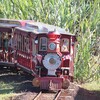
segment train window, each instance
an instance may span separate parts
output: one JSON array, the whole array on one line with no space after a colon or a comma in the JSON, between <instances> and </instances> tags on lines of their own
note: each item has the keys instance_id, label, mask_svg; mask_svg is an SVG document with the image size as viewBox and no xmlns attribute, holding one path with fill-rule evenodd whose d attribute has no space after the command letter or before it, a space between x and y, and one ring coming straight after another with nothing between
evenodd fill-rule
<instances>
[{"instance_id":1,"label":"train window","mask_svg":"<svg viewBox=\"0 0 100 100\"><path fill-rule=\"evenodd\" d=\"M30 48L29 47L29 38L25 36L24 39L24 50L25 52L29 52Z\"/></svg>"},{"instance_id":2,"label":"train window","mask_svg":"<svg viewBox=\"0 0 100 100\"><path fill-rule=\"evenodd\" d=\"M24 37L24 50L26 53L26 37Z\"/></svg>"},{"instance_id":3,"label":"train window","mask_svg":"<svg viewBox=\"0 0 100 100\"><path fill-rule=\"evenodd\" d=\"M18 40L19 36L17 33L17 48L19 51L19 38Z\"/></svg>"},{"instance_id":4,"label":"train window","mask_svg":"<svg viewBox=\"0 0 100 100\"><path fill-rule=\"evenodd\" d=\"M69 52L69 39L63 38L61 41L61 52Z\"/></svg>"},{"instance_id":5,"label":"train window","mask_svg":"<svg viewBox=\"0 0 100 100\"><path fill-rule=\"evenodd\" d=\"M3 45L6 51L8 51L8 33L3 33Z\"/></svg>"},{"instance_id":6,"label":"train window","mask_svg":"<svg viewBox=\"0 0 100 100\"><path fill-rule=\"evenodd\" d=\"M7 52L8 50L8 46L11 46L11 34L10 34L6 32L2 32L4 33L0 33L0 48L2 48L3 47Z\"/></svg>"},{"instance_id":7,"label":"train window","mask_svg":"<svg viewBox=\"0 0 100 100\"><path fill-rule=\"evenodd\" d=\"M17 46L17 34L13 34L12 39L12 47L16 48Z\"/></svg>"},{"instance_id":8,"label":"train window","mask_svg":"<svg viewBox=\"0 0 100 100\"><path fill-rule=\"evenodd\" d=\"M22 35L22 51L25 51L25 37L26 36Z\"/></svg>"},{"instance_id":9,"label":"train window","mask_svg":"<svg viewBox=\"0 0 100 100\"><path fill-rule=\"evenodd\" d=\"M19 50L21 50L21 34L19 34Z\"/></svg>"},{"instance_id":10,"label":"train window","mask_svg":"<svg viewBox=\"0 0 100 100\"><path fill-rule=\"evenodd\" d=\"M0 50L2 46L2 33L0 31Z\"/></svg>"},{"instance_id":11,"label":"train window","mask_svg":"<svg viewBox=\"0 0 100 100\"><path fill-rule=\"evenodd\" d=\"M30 53L29 52L29 39L30 38L26 37L26 52Z\"/></svg>"},{"instance_id":12,"label":"train window","mask_svg":"<svg viewBox=\"0 0 100 100\"><path fill-rule=\"evenodd\" d=\"M37 51L36 50L35 40L33 38L32 43L32 49L33 55L35 55Z\"/></svg>"},{"instance_id":13,"label":"train window","mask_svg":"<svg viewBox=\"0 0 100 100\"><path fill-rule=\"evenodd\" d=\"M8 46L12 47L12 35L10 33L8 36Z\"/></svg>"},{"instance_id":14,"label":"train window","mask_svg":"<svg viewBox=\"0 0 100 100\"><path fill-rule=\"evenodd\" d=\"M22 35L20 35L20 49L22 52Z\"/></svg>"},{"instance_id":15,"label":"train window","mask_svg":"<svg viewBox=\"0 0 100 100\"><path fill-rule=\"evenodd\" d=\"M21 34L18 34L17 37L18 41L17 42L17 46L18 50L21 50Z\"/></svg>"},{"instance_id":16,"label":"train window","mask_svg":"<svg viewBox=\"0 0 100 100\"><path fill-rule=\"evenodd\" d=\"M17 40L17 48L19 51L19 41L18 40L19 36L20 35L16 34Z\"/></svg>"},{"instance_id":17,"label":"train window","mask_svg":"<svg viewBox=\"0 0 100 100\"><path fill-rule=\"evenodd\" d=\"M22 51L24 51L24 36L22 34Z\"/></svg>"},{"instance_id":18,"label":"train window","mask_svg":"<svg viewBox=\"0 0 100 100\"><path fill-rule=\"evenodd\" d=\"M45 37L41 37L40 40L40 44L39 42L40 46L39 44L39 50L42 51L46 51L47 49L47 38Z\"/></svg>"}]
</instances>

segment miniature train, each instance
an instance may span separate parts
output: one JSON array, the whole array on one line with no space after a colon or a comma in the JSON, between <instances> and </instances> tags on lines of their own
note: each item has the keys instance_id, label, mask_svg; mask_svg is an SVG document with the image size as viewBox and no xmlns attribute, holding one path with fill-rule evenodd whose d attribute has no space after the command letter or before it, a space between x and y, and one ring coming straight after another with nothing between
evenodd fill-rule
<instances>
[{"instance_id":1,"label":"miniature train","mask_svg":"<svg viewBox=\"0 0 100 100\"><path fill-rule=\"evenodd\" d=\"M32 82L33 85L37 87L40 87L40 89L53 90L58 90L64 88L66 88L69 83L68 79L69 80L72 81L73 79L74 73L73 75L74 69L74 59L75 51L76 37L75 35L65 31L66 30L59 27L38 22L36 22L29 20L14 20L4 19L0 19L0 66L12 66L13 68L17 68L27 72L34 76L35 77Z\"/></svg>"}]
</instances>

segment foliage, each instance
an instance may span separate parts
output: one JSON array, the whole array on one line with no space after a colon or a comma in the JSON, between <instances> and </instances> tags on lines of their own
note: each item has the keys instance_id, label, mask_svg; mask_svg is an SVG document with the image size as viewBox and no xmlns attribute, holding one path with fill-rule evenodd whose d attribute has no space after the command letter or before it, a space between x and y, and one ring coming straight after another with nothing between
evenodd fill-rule
<instances>
[{"instance_id":1,"label":"foliage","mask_svg":"<svg viewBox=\"0 0 100 100\"><path fill-rule=\"evenodd\" d=\"M1 17L5 16L3 14L3 9L4 11L2 3L0 1L0 17Z\"/></svg>"},{"instance_id":2,"label":"foliage","mask_svg":"<svg viewBox=\"0 0 100 100\"><path fill-rule=\"evenodd\" d=\"M84 82L100 78L100 61L97 60L100 59L100 56L98 52L100 52L100 46L97 46L100 42L100 4L99 0L23 0L1 0L0 3L0 9L1 7L0 13L0 17L18 19L29 19L33 20L47 23L52 24L69 29L69 31L78 35L77 40L78 38L78 50L75 61L75 76L78 81L83 82Z\"/></svg>"}]
</instances>

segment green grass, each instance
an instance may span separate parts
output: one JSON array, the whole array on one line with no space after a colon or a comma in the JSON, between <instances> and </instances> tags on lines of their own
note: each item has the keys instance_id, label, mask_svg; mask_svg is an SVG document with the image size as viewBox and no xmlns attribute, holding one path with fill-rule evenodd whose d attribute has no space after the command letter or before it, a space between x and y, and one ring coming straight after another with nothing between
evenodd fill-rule
<instances>
[{"instance_id":1,"label":"green grass","mask_svg":"<svg viewBox=\"0 0 100 100\"><path fill-rule=\"evenodd\" d=\"M9 94L0 94L0 100L7 100L5 99L10 100L7 98L9 98L15 95L16 94L11 93Z\"/></svg>"},{"instance_id":2,"label":"green grass","mask_svg":"<svg viewBox=\"0 0 100 100\"><path fill-rule=\"evenodd\" d=\"M16 93L18 94L14 93L11 93L7 94L0 94L0 100L13 100L10 98L13 98L19 95L21 95L21 93Z\"/></svg>"},{"instance_id":3,"label":"green grass","mask_svg":"<svg viewBox=\"0 0 100 100\"><path fill-rule=\"evenodd\" d=\"M82 84L82 87L88 90L91 90L94 91L92 90L96 91L100 91L100 81L93 81L93 82Z\"/></svg>"},{"instance_id":4,"label":"green grass","mask_svg":"<svg viewBox=\"0 0 100 100\"><path fill-rule=\"evenodd\" d=\"M15 89L13 89L17 86L15 86L15 82L8 83L1 81L0 82L0 100L11 100L11 98L21 94L22 93L14 93Z\"/></svg>"},{"instance_id":5,"label":"green grass","mask_svg":"<svg viewBox=\"0 0 100 100\"><path fill-rule=\"evenodd\" d=\"M7 88L12 89L13 88L12 83L9 84L2 81L0 82L1 86L0 84L0 89L9 89Z\"/></svg>"},{"instance_id":6,"label":"green grass","mask_svg":"<svg viewBox=\"0 0 100 100\"><path fill-rule=\"evenodd\" d=\"M0 100L10 100L10 97L15 95L13 92L14 87L13 87L12 83L8 84L10 83L6 83L2 81L0 83Z\"/></svg>"},{"instance_id":7,"label":"green grass","mask_svg":"<svg viewBox=\"0 0 100 100\"><path fill-rule=\"evenodd\" d=\"M0 94L11 93L13 93L14 86L12 85L15 83L6 83L1 81L0 84Z\"/></svg>"}]
</instances>

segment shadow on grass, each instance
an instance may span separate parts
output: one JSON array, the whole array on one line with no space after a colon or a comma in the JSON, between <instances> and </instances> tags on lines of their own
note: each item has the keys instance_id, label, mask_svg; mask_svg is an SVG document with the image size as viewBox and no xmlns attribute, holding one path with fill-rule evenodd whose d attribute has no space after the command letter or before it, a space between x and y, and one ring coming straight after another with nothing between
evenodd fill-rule
<instances>
[{"instance_id":1,"label":"shadow on grass","mask_svg":"<svg viewBox=\"0 0 100 100\"><path fill-rule=\"evenodd\" d=\"M33 92L37 92L40 90L37 88L33 87L32 82L33 77L31 75L25 74L18 75L14 73L3 73L5 74L0 74L0 83L2 83L2 81L5 86L3 89L2 85L0 89L0 94L5 94L14 92L13 93L27 92L28 91ZM6 87L7 84L8 87Z\"/></svg>"},{"instance_id":2,"label":"shadow on grass","mask_svg":"<svg viewBox=\"0 0 100 100\"><path fill-rule=\"evenodd\" d=\"M100 100L100 91L90 91L82 88L78 88L80 89L78 90L76 95L74 99L75 100Z\"/></svg>"},{"instance_id":3,"label":"shadow on grass","mask_svg":"<svg viewBox=\"0 0 100 100\"><path fill-rule=\"evenodd\" d=\"M13 92L13 89L0 89L0 94L5 94L6 93L7 94Z\"/></svg>"}]
</instances>

